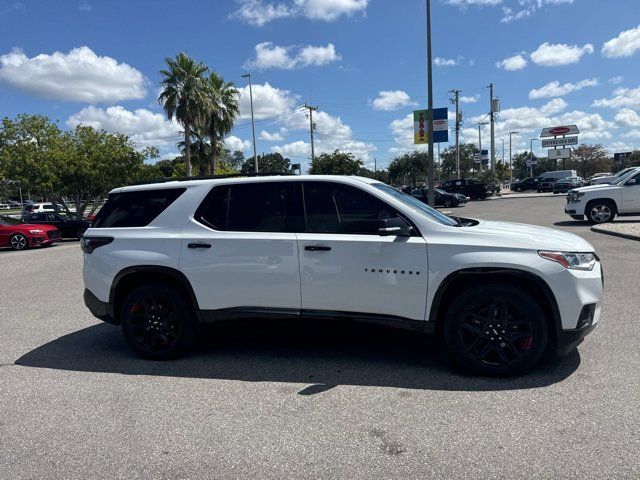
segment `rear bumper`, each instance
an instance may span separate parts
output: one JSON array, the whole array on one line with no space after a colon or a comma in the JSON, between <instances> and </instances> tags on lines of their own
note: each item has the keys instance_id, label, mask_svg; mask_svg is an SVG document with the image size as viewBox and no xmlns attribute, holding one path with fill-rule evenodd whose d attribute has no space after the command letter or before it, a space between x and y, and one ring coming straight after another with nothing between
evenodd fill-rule
<instances>
[{"instance_id":1,"label":"rear bumper","mask_svg":"<svg viewBox=\"0 0 640 480\"><path fill-rule=\"evenodd\" d=\"M113 314L113 307L110 303L101 301L89 290L85 288L83 296L85 305L94 316L99 319L108 323L117 324Z\"/></svg>"}]
</instances>

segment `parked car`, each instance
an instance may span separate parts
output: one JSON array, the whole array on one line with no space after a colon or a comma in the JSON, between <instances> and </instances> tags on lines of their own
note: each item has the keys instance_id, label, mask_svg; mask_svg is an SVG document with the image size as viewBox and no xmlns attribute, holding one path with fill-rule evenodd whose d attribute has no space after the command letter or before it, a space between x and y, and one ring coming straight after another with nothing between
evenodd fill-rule
<instances>
[{"instance_id":1,"label":"parked car","mask_svg":"<svg viewBox=\"0 0 640 480\"><path fill-rule=\"evenodd\" d=\"M591 224L605 223L613 221L616 216L636 215L640 214L640 167L635 167L611 184L587 186L571 190L567 193L567 202L564 212L576 220L583 220L585 216Z\"/></svg>"},{"instance_id":2,"label":"parked car","mask_svg":"<svg viewBox=\"0 0 640 480\"><path fill-rule=\"evenodd\" d=\"M0 216L0 247L9 247L15 250L23 250L31 247L40 246L48 246L60 239L60 233L54 226L44 225L29 224L7 216Z\"/></svg>"},{"instance_id":3,"label":"parked car","mask_svg":"<svg viewBox=\"0 0 640 480\"><path fill-rule=\"evenodd\" d=\"M23 215L26 215L34 213L51 212L55 212L54 204L50 203L29 203L24 205L23 211Z\"/></svg>"},{"instance_id":4,"label":"parked car","mask_svg":"<svg viewBox=\"0 0 640 480\"><path fill-rule=\"evenodd\" d=\"M448 180L442 184L442 190L451 193L457 193L462 194L471 199L483 199L487 198L487 185L474 179L455 179L453 180Z\"/></svg>"},{"instance_id":5,"label":"parked car","mask_svg":"<svg viewBox=\"0 0 640 480\"><path fill-rule=\"evenodd\" d=\"M636 167L630 167L624 169L620 171L615 174L612 174L595 178L590 181L590 185L611 184L615 182L632 170Z\"/></svg>"},{"instance_id":6,"label":"parked car","mask_svg":"<svg viewBox=\"0 0 640 480\"><path fill-rule=\"evenodd\" d=\"M584 185L580 177L572 177L555 182L553 189L553 194L563 193L567 193L569 190L581 187Z\"/></svg>"},{"instance_id":7,"label":"parked car","mask_svg":"<svg viewBox=\"0 0 640 480\"><path fill-rule=\"evenodd\" d=\"M245 317L335 318L396 326L420 332L439 332L453 359L464 368L485 375L509 375L531 369L548 349L567 354L598 324L603 296L601 265L590 243L569 232L528 225L450 217L377 180L357 176L307 176L204 179L132 186L115 189L82 240L85 303L95 317L121 326L125 337L141 355L155 359L171 359L185 352L196 338L198 324Z\"/></svg>"},{"instance_id":8,"label":"parked car","mask_svg":"<svg viewBox=\"0 0 640 480\"><path fill-rule=\"evenodd\" d=\"M539 183L540 179L536 177L528 177L524 179L519 181L517 181L512 183L511 188L512 191L518 192L530 190L537 190Z\"/></svg>"},{"instance_id":9,"label":"parked car","mask_svg":"<svg viewBox=\"0 0 640 480\"><path fill-rule=\"evenodd\" d=\"M7 210L11 209L11 208L10 204L4 204L0 203L0 210Z\"/></svg>"},{"instance_id":10,"label":"parked car","mask_svg":"<svg viewBox=\"0 0 640 480\"><path fill-rule=\"evenodd\" d=\"M30 223L43 225L41 224L53 225L60 231L63 238L75 238L80 239L86 230L92 223L88 221L62 212L56 213L37 213L26 216L23 220Z\"/></svg>"},{"instance_id":11,"label":"parked car","mask_svg":"<svg viewBox=\"0 0 640 480\"><path fill-rule=\"evenodd\" d=\"M434 196L435 206L447 208L456 207L467 204L468 199L465 195L449 193L436 187L434 190ZM428 203L428 189L423 188L412 190L411 195L424 203Z\"/></svg>"},{"instance_id":12,"label":"parked car","mask_svg":"<svg viewBox=\"0 0 640 480\"><path fill-rule=\"evenodd\" d=\"M545 178L554 178L556 181L570 177L576 177L577 175L576 170L556 170L552 171L548 171L543 173L538 177L542 179Z\"/></svg>"},{"instance_id":13,"label":"parked car","mask_svg":"<svg viewBox=\"0 0 640 480\"><path fill-rule=\"evenodd\" d=\"M554 188L555 184L557 180L556 178L551 177L549 178L541 178L539 183L538 186L537 191L538 193L545 192L552 192Z\"/></svg>"}]
</instances>

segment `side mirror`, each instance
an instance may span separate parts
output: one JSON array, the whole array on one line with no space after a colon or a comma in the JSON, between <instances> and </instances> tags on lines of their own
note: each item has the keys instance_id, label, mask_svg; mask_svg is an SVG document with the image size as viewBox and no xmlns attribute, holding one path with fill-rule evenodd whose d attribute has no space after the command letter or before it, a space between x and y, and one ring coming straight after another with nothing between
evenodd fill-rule
<instances>
[{"instance_id":1,"label":"side mirror","mask_svg":"<svg viewBox=\"0 0 640 480\"><path fill-rule=\"evenodd\" d=\"M638 184L636 177L631 179L626 182L627 187L629 185L634 185Z\"/></svg>"},{"instance_id":2,"label":"side mirror","mask_svg":"<svg viewBox=\"0 0 640 480\"><path fill-rule=\"evenodd\" d=\"M379 220L378 235L383 236L410 236L411 234L412 228L403 218L399 217L392 218L384 219Z\"/></svg>"}]
</instances>

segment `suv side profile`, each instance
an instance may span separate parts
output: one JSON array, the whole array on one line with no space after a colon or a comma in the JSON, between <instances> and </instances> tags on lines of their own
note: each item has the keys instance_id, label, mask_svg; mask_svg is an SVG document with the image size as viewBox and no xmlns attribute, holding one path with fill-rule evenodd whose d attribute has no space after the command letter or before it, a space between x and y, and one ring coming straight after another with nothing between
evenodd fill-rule
<instances>
[{"instance_id":1,"label":"suv side profile","mask_svg":"<svg viewBox=\"0 0 640 480\"><path fill-rule=\"evenodd\" d=\"M196 338L200 324L245 317L287 317L301 320L332 318L378 323L441 336L455 362L473 372L489 375L509 375L531 369L546 351L569 352L598 324L603 296L601 265L590 244L576 235L541 227L448 217L406 194L373 179L339 176L276 176L201 179L124 187L114 190L81 242L84 255L85 304L96 317L121 326L126 337L139 353L151 359L169 359L185 353Z\"/></svg>"}]
</instances>

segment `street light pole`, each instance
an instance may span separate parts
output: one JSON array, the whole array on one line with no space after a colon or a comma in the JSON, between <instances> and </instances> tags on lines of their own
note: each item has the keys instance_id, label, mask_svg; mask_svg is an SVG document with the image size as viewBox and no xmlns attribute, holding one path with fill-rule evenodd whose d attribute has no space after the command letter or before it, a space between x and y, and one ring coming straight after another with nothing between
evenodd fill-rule
<instances>
[{"instance_id":1,"label":"street light pole","mask_svg":"<svg viewBox=\"0 0 640 480\"><path fill-rule=\"evenodd\" d=\"M427 71L428 77L427 81L428 99L428 142L427 177L428 199L428 204L433 208L435 204L434 187L434 161L433 157L434 153L433 142L433 100L432 77L432 54L431 31L431 15L430 0L426 0L426 17L427 39Z\"/></svg>"},{"instance_id":2,"label":"street light pole","mask_svg":"<svg viewBox=\"0 0 640 480\"><path fill-rule=\"evenodd\" d=\"M537 141L539 139L535 138L531 138L530 141L530 151L531 155L530 164L530 177L533 177L532 171L532 167L533 163L532 163L534 155L533 154L533 141Z\"/></svg>"},{"instance_id":3,"label":"street light pole","mask_svg":"<svg viewBox=\"0 0 640 480\"><path fill-rule=\"evenodd\" d=\"M255 125L253 104L251 74L250 73L242 75L243 78L248 78L250 91L250 108L251 112L252 132L253 148L253 152L255 171L256 175L259 171L256 150Z\"/></svg>"},{"instance_id":4,"label":"street light pole","mask_svg":"<svg viewBox=\"0 0 640 480\"><path fill-rule=\"evenodd\" d=\"M482 126L487 125L487 122L481 122L479 123L478 123L479 143L479 147L480 167L481 172L482 170L482 147L481 134L481 130Z\"/></svg>"},{"instance_id":5,"label":"street light pole","mask_svg":"<svg viewBox=\"0 0 640 480\"><path fill-rule=\"evenodd\" d=\"M512 135L520 133L517 131L510 131L509 134L509 157L510 163L509 161L510 177L510 189L513 182L512 158Z\"/></svg>"}]
</instances>

